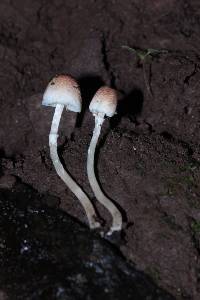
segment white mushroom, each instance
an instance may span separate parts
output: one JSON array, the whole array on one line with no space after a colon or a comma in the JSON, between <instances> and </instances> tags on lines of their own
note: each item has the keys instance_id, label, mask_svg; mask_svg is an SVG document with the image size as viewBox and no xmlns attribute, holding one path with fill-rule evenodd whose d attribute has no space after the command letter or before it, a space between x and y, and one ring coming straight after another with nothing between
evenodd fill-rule
<instances>
[{"instance_id":1,"label":"white mushroom","mask_svg":"<svg viewBox=\"0 0 200 300\"><path fill-rule=\"evenodd\" d=\"M117 93L114 89L104 86L99 89L96 93L91 102L89 108L93 114L95 118L95 127L93 133L92 139L88 150L87 169L88 177L91 187L98 201L108 209L112 216L113 222L110 231L106 234L111 235L115 231L120 231L122 228L122 216L120 212L116 206L111 202L111 200L106 197L100 188L100 187L95 176L94 167L94 160L95 150L100 133L103 122L105 116L111 117L115 114L116 110L117 102Z\"/></svg>"},{"instance_id":2,"label":"white mushroom","mask_svg":"<svg viewBox=\"0 0 200 300\"><path fill-rule=\"evenodd\" d=\"M57 148L58 129L62 112L65 106L67 110L75 112L80 112L82 103L79 86L75 80L71 76L65 75L60 75L53 78L48 85L44 93L43 98L42 104L47 106L51 106L55 107L55 111L52 122L51 129L49 136L50 155L57 173L60 177L70 189L77 197L81 203L85 210L89 223L90 228L97 228L101 225L95 220L97 219L95 211L93 206L86 194L83 191L64 169L61 163L58 155Z\"/></svg>"}]
</instances>

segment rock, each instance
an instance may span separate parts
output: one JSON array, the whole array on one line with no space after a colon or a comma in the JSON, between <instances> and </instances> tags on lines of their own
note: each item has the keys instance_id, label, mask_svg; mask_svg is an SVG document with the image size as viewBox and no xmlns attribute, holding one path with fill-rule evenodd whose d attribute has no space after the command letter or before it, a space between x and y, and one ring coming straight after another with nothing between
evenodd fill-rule
<instances>
[{"instance_id":1,"label":"rock","mask_svg":"<svg viewBox=\"0 0 200 300\"><path fill-rule=\"evenodd\" d=\"M45 207L43 200L44 196L39 195L35 190L23 184L18 183L13 191L5 190L0 190L0 244L3 244L0 248L0 288L8 295L8 299L71 299L116 299L138 299L167 300L174 299L169 294L158 288L148 276L143 273L138 271L122 257L110 243L100 238L100 236L90 230L77 222L70 216L58 209Z\"/></svg>"}]
</instances>

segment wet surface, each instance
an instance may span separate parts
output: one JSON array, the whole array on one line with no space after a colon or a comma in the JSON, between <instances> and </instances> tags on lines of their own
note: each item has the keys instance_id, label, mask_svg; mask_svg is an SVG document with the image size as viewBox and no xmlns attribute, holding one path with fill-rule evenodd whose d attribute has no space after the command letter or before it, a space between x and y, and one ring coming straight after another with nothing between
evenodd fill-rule
<instances>
[{"instance_id":1,"label":"wet surface","mask_svg":"<svg viewBox=\"0 0 200 300\"><path fill-rule=\"evenodd\" d=\"M169 300L173 298L156 286L149 277L137 271L134 267L127 263L112 245L102 239L96 234L91 232L84 226L79 224L67 214L58 209L46 207L43 203L44 197L26 185L17 183L11 191L5 190L0 190L0 208L1 212L0 225L0 289L4 295L4 299L103 299L136 299Z\"/></svg>"}]
</instances>

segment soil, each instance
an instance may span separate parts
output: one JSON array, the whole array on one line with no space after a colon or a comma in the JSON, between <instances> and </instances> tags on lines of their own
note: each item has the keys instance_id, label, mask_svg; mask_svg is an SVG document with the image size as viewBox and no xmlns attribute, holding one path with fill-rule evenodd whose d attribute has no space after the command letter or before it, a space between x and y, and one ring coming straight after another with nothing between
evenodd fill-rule
<instances>
[{"instance_id":1,"label":"soil","mask_svg":"<svg viewBox=\"0 0 200 300\"><path fill-rule=\"evenodd\" d=\"M53 109L41 106L42 94L49 80L56 74L69 73L79 79L83 100L83 110L76 120L76 115L69 112L64 113L60 127L59 154L67 169L92 199L100 215L109 227L111 219L107 211L95 200L87 179L86 168L87 150L91 137L95 119L88 110L88 105L93 95L101 85L106 84L120 91L121 95L118 105L118 114L111 119L105 121L98 146L96 166L98 178L103 190L119 206L124 216L124 227L125 243L117 245L122 254L140 270L151 276L157 285L171 293L177 299L200 300L200 187L200 149L199 142L200 132L199 105L200 89L200 3L196 0L191 1L159 0L153 1L87 0L22 1L2 0L0 4L0 87L0 108L3 115L0 119L1 176L0 188L11 190L16 182L20 181L30 186L39 193L47 195L46 205L58 206L83 223L88 223L81 205L56 174L49 155L48 136L53 113ZM167 51L148 57L143 64L134 53L122 47L123 45L143 49L163 49ZM148 87L145 81L144 74L148 80Z\"/></svg>"},{"instance_id":2,"label":"soil","mask_svg":"<svg viewBox=\"0 0 200 300\"><path fill-rule=\"evenodd\" d=\"M99 300L103 299L130 300L174 300L173 297L161 289L146 275L142 272L137 270L132 264L128 263L114 247L94 232L90 231L87 227L80 224L67 214L54 206L51 197L51 205L48 198L48 206L44 204L46 196L40 194L28 185L17 182L12 190L1 190L0 195L0 205L1 211L0 226L1 230L0 241L0 264L1 268L0 279L0 300L18 300L22 299L43 300L60 300L95 299ZM57 199L54 198L54 205Z\"/></svg>"}]
</instances>

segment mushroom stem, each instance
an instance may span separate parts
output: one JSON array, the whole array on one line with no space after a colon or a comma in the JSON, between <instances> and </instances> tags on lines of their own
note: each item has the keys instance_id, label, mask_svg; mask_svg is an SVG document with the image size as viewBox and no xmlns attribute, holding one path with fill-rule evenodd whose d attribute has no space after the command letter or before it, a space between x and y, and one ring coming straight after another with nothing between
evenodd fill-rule
<instances>
[{"instance_id":1,"label":"mushroom stem","mask_svg":"<svg viewBox=\"0 0 200 300\"><path fill-rule=\"evenodd\" d=\"M94 163L95 149L97 144L101 129L101 127L104 121L104 118L105 114L100 113L96 113L95 115L94 113L95 119L95 127L93 133L92 139L88 150L87 169L88 176L89 182L96 198L103 206L107 208L111 215L112 215L113 221L111 228L107 235L111 235L114 231L120 231L122 228L122 217L120 212L117 208L111 201L111 200L104 195L97 181L94 170Z\"/></svg>"},{"instance_id":2,"label":"mushroom stem","mask_svg":"<svg viewBox=\"0 0 200 300\"><path fill-rule=\"evenodd\" d=\"M85 210L89 223L91 229L97 228L100 227L100 223L95 220L96 218L96 214L92 204L87 196L77 184L64 169L61 163L58 155L57 148L58 129L63 109L64 109L64 105L60 104L57 104L56 106L49 137L50 155L54 166L58 175L65 183L69 188L76 196L78 198L82 205Z\"/></svg>"}]
</instances>

